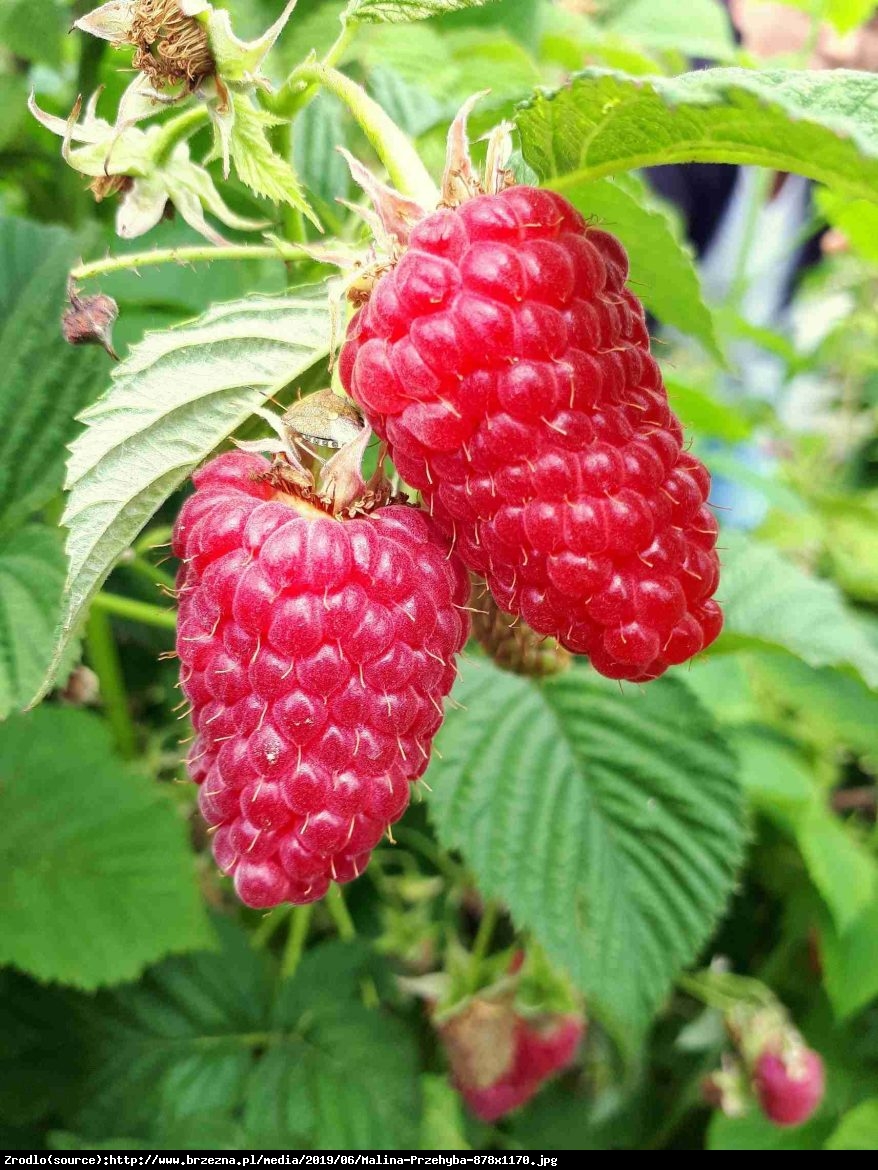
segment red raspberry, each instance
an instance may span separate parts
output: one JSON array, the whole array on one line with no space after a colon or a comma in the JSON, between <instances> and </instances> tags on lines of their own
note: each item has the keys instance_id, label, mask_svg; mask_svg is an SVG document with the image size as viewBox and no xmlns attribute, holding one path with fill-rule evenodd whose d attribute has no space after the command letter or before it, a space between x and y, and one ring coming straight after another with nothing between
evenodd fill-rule
<instances>
[{"instance_id":1,"label":"red raspberry","mask_svg":"<svg viewBox=\"0 0 878 1170\"><path fill-rule=\"evenodd\" d=\"M511 1060L507 1068L489 1084L469 1083L462 1078L460 1069L454 1069L455 1085L470 1109L479 1119L490 1123L524 1105L535 1096L546 1081L573 1063L584 1032L583 1020L577 1015L556 1015L534 1023L520 1016L515 1020Z\"/></svg>"},{"instance_id":2,"label":"red raspberry","mask_svg":"<svg viewBox=\"0 0 878 1170\"><path fill-rule=\"evenodd\" d=\"M817 1109L824 1095L825 1077L823 1062L818 1053L809 1048L800 1048L790 1057L772 1049L765 1050L756 1063L754 1074L754 1086L761 1109L770 1120L780 1126L796 1126L808 1120Z\"/></svg>"},{"instance_id":3,"label":"red raspberry","mask_svg":"<svg viewBox=\"0 0 878 1170\"><path fill-rule=\"evenodd\" d=\"M651 355L642 304L626 285L628 257L618 239L591 226L558 194L522 186L436 211L417 223L400 263L379 280L369 301L352 318L340 361L342 381L383 438L402 477L421 492L426 505L470 569L485 575L497 604L574 652L587 654L597 670L608 677L647 680L690 658L717 638L723 617L712 596L718 583L715 519L706 504L710 474L682 445L682 428L669 407L658 365Z\"/></svg>"},{"instance_id":4,"label":"red raspberry","mask_svg":"<svg viewBox=\"0 0 878 1170\"><path fill-rule=\"evenodd\" d=\"M331 881L348 882L362 873L383 832L406 810L411 784L426 771L432 738L442 721L442 705L455 677L454 657L467 638L468 577L457 559L449 557L426 514L405 505L391 505L352 519L338 519L269 483L267 460L238 452L219 456L194 475L196 491L184 504L174 532L174 553L182 559L177 643L183 691L192 703L196 738L189 756L190 775L200 786L199 801L204 817L216 830L212 846L218 866L233 877L240 900L253 907L314 901L325 894Z\"/></svg>"}]
</instances>

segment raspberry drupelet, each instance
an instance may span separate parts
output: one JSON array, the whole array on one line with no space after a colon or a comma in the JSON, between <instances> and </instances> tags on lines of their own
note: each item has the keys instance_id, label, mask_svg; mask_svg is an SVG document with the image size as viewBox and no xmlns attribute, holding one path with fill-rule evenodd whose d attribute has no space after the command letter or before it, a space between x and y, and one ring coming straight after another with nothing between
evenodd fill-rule
<instances>
[{"instance_id":1,"label":"raspberry drupelet","mask_svg":"<svg viewBox=\"0 0 878 1170\"><path fill-rule=\"evenodd\" d=\"M721 631L722 613L713 596L719 579L716 520L706 503L711 477L702 463L684 448L681 424L671 410L658 365L652 356L642 303L626 285L629 262L618 239L593 227L560 195L527 186L515 186L427 214L412 230L399 263L379 279L369 300L352 318L340 359L342 382L383 439L401 476L421 493L425 506L469 569L484 575L498 606L575 653L587 654L597 671L611 678L649 681L710 645Z\"/></svg>"},{"instance_id":2,"label":"raspberry drupelet","mask_svg":"<svg viewBox=\"0 0 878 1170\"><path fill-rule=\"evenodd\" d=\"M456 677L455 657L468 635L469 578L425 513L405 504L391 504L352 518L339 518L277 486L263 457L237 452L220 455L193 475L196 491L184 504L175 528L173 548L180 560L178 637L182 689L191 703L196 736L189 755L189 773L200 786L199 805L213 833L213 856L247 906L266 907L287 901L299 904L322 898L332 881L343 883L360 876L383 833L407 809L411 784L426 771L433 737L443 718L442 702Z\"/></svg>"}]
</instances>

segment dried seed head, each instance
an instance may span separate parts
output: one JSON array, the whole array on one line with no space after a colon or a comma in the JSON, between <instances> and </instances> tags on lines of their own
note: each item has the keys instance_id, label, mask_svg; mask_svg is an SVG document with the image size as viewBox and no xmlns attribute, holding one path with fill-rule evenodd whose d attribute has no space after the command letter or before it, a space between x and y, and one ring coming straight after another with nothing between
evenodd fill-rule
<instances>
[{"instance_id":1,"label":"dried seed head","mask_svg":"<svg viewBox=\"0 0 878 1170\"><path fill-rule=\"evenodd\" d=\"M118 306L113 299L103 294L81 297L72 281L68 286L68 306L62 317L62 331L65 339L70 345L100 344L115 360L119 360L112 344L112 326L118 316Z\"/></svg>"},{"instance_id":2,"label":"dried seed head","mask_svg":"<svg viewBox=\"0 0 878 1170\"><path fill-rule=\"evenodd\" d=\"M181 83L194 90L204 78L214 74L216 69L205 25L183 12L177 0L137 0L134 7L131 29L131 40L137 46L133 61L134 67L145 72L156 89Z\"/></svg>"}]
</instances>

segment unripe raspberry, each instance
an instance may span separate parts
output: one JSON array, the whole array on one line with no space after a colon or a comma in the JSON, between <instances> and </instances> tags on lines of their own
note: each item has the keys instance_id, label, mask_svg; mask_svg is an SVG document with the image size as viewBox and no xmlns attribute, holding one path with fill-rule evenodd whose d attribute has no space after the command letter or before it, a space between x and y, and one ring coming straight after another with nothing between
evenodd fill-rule
<instances>
[{"instance_id":1,"label":"unripe raspberry","mask_svg":"<svg viewBox=\"0 0 878 1170\"><path fill-rule=\"evenodd\" d=\"M818 1052L803 1046L798 1046L790 1053L783 1053L779 1050L766 1049L758 1059L754 1071L754 1087L761 1109L770 1120L780 1126L795 1126L803 1123L813 1115L823 1098L825 1087L825 1075L823 1062Z\"/></svg>"},{"instance_id":2,"label":"unripe raspberry","mask_svg":"<svg viewBox=\"0 0 878 1170\"><path fill-rule=\"evenodd\" d=\"M194 475L196 491L184 504L175 528L174 551L180 559L178 637L182 689L190 701L197 736L189 755L189 773L200 786L199 805L214 830L213 849L218 866L233 877L240 900L253 907L314 901L325 894L331 881L347 882L361 874L383 833L407 808L411 784L427 770L432 739L442 720L442 702L455 677L454 657L467 638L469 581L460 563L446 549L426 514L397 503L354 518L337 518L277 485L264 458L239 452L219 456Z\"/></svg>"},{"instance_id":3,"label":"unripe raspberry","mask_svg":"<svg viewBox=\"0 0 878 1170\"><path fill-rule=\"evenodd\" d=\"M471 571L483 574L499 607L576 653L587 654L598 671L610 677L646 681L693 656L717 638L723 619L713 596L718 580L717 525L706 503L710 477L702 464L683 448L682 426L670 410L659 367L651 355L642 305L626 285L628 257L617 239L588 225L567 201L553 193L521 185L428 214L412 230L407 251L352 319L339 363L343 382L388 446L401 476L421 493L426 506Z\"/></svg>"},{"instance_id":4,"label":"unripe raspberry","mask_svg":"<svg viewBox=\"0 0 878 1170\"><path fill-rule=\"evenodd\" d=\"M537 678L548 677L569 670L572 656L553 639L538 635L525 623L500 609L487 589L484 580L473 575L473 587L471 607L473 636L498 665L511 672Z\"/></svg>"}]
</instances>

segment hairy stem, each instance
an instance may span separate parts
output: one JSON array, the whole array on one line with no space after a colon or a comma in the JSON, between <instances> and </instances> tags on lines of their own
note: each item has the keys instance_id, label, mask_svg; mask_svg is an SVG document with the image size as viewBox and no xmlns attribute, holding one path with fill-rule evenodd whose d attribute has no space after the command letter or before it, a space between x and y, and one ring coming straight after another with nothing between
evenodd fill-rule
<instances>
[{"instance_id":1,"label":"hairy stem","mask_svg":"<svg viewBox=\"0 0 878 1170\"><path fill-rule=\"evenodd\" d=\"M316 62L305 62L292 73L288 84L321 85L336 96L350 111L385 167L392 183L399 191L430 209L438 201L438 190L410 139L366 92L362 87L335 69Z\"/></svg>"},{"instance_id":2,"label":"hairy stem","mask_svg":"<svg viewBox=\"0 0 878 1170\"><path fill-rule=\"evenodd\" d=\"M293 908L289 916L290 920L289 931L281 965L281 976L285 979L291 979L295 974L301 960L310 927L313 910L313 903Z\"/></svg>"},{"instance_id":3,"label":"hairy stem","mask_svg":"<svg viewBox=\"0 0 878 1170\"><path fill-rule=\"evenodd\" d=\"M115 272L132 270L171 263L183 264L200 262L275 259L285 262L308 259L306 252L295 246L279 241L269 245L230 245L226 246L196 245L165 249L155 249L106 257L80 265L71 271L71 278L76 281L89 279Z\"/></svg>"},{"instance_id":4,"label":"hairy stem","mask_svg":"<svg viewBox=\"0 0 878 1170\"><path fill-rule=\"evenodd\" d=\"M126 758L131 758L136 754L137 746L136 730L130 713L121 666L109 616L98 607L93 604L88 620L86 632L86 645L89 661L99 680L101 697L119 754Z\"/></svg>"},{"instance_id":5,"label":"hairy stem","mask_svg":"<svg viewBox=\"0 0 878 1170\"><path fill-rule=\"evenodd\" d=\"M493 900L489 900L485 903L483 912L476 935L471 952L470 981L472 991L477 990L479 986L482 966L487 956L494 933L500 916L501 910L499 903Z\"/></svg>"},{"instance_id":6,"label":"hairy stem","mask_svg":"<svg viewBox=\"0 0 878 1170\"><path fill-rule=\"evenodd\" d=\"M167 610L155 605L115 594L103 592L96 595L92 603L92 612L97 611L102 615L112 615L158 628L169 630L176 630L176 612Z\"/></svg>"}]
</instances>

